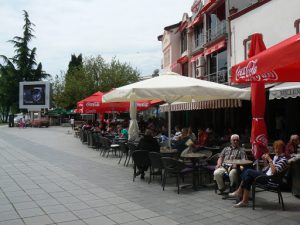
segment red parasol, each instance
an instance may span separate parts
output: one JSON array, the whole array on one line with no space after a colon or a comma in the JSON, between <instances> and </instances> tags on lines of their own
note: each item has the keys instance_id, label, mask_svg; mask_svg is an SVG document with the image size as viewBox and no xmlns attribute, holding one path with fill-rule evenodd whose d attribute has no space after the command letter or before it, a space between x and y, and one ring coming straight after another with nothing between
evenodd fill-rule
<instances>
[{"instance_id":1,"label":"red parasol","mask_svg":"<svg viewBox=\"0 0 300 225\"><path fill-rule=\"evenodd\" d=\"M268 142L267 135L266 125L264 119L265 107L266 103L265 92L265 87L264 83L251 83L251 92L252 114L252 129L251 133L252 153L256 159L260 158L262 154L266 152L268 148L267 147ZM250 58L266 50L265 43L264 45L262 34L254 33L251 38L251 43L248 55L249 59Z\"/></svg>"},{"instance_id":2,"label":"red parasol","mask_svg":"<svg viewBox=\"0 0 300 225\"><path fill-rule=\"evenodd\" d=\"M111 102L103 103L102 100L102 96L106 93L98 92L97 92L92 95L82 100L77 103L77 110L81 112L82 113L101 113L122 112L128 112L130 107L130 102ZM145 110L151 107L152 105L150 101L138 101L137 104L137 110L140 111Z\"/></svg>"},{"instance_id":3,"label":"red parasol","mask_svg":"<svg viewBox=\"0 0 300 225\"><path fill-rule=\"evenodd\" d=\"M262 40L262 34L254 34L252 37L249 55L249 59L242 62L232 67L232 82L237 83L247 83L251 82L252 108L252 118L253 116L252 124L251 141L253 145L253 154L257 160L267 150L267 134L264 120L265 102L265 98L264 83L268 82L269 83L279 82L300 81L300 77L298 76L300 69L300 34L295 35L266 50Z\"/></svg>"},{"instance_id":4,"label":"red parasol","mask_svg":"<svg viewBox=\"0 0 300 225\"><path fill-rule=\"evenodd\" d=\"M300 78L296 76L300 70L300 34L297 34L262 52L258 54L253 54L252 57L232 67L232 82L237 83L262 82L274 83L275 82L293 82L300 81Z\"/></svg>"}]
</instances>

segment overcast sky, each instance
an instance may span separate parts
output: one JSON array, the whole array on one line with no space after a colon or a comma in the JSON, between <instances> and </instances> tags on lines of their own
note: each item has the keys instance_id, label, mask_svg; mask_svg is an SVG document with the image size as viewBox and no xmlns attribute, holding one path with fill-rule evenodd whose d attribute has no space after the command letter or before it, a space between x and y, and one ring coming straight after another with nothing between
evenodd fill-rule
<instances>
[{"instance_id":1,"label":"overcast sky","mask_svg":"<svg viewBox=\"0 0 300 225\"><path fill-rule=\"evenodd\" d=\"M66 71L72 54L77 54L82 53L84 57L100 55L109 62L114 56L122 62L127 62L139 70L142 75L150 75L155 69L160 67L162 57L161 44L157 39L157 36L163 33L163 28L181 21L184 11L191 15L191 7L194 0L0 0L0 55L5 55L11 58L14 54L13 44L6 42L16 36L21 36L24 23L24 19L22 10L26 10L29 14L30 21L35 24L34 31L36 38L31 41L30 47L37 47L37 54L36 58L38 62L42 62L44 70L53 76L60 73L60 71Z\"/></svg>"}]
</instances>

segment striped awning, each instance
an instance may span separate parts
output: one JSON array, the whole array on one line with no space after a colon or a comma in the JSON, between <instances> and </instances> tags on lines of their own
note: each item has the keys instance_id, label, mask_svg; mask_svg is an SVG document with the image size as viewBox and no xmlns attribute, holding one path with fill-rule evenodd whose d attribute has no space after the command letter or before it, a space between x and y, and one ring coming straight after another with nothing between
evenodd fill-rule
<instances>
[{"instance_id":1,"label":"striped awning","mask_svg":"<svg viewBox=\"0 0 300 225\"><path fill-rule=\"evenodd\" d=\"M223 99L221 100L214 100L208 101L192 102L188 103L182 102L176 102L171 104L171 111L187 111L192 110L211 109L231 108L237 108L242 107L242 101L238 99ZM167 112L168 110L168 104L162 104L164 105L160 105L160 111L163 112Z\"/></svg>"}]
</instances>

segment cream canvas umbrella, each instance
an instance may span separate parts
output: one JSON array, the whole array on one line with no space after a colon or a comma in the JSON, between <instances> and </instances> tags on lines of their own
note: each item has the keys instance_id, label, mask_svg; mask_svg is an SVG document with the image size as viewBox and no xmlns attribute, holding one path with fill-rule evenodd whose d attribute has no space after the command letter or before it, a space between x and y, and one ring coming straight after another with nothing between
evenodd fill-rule
<instances>
[{"instance_id":1,"label":"cream canvas umbrella","mask_svg":"<svg viewBox=\"0 0 300 225\"><path fill-rule=\"evenodd\" d=\"M205 100L230 99L237 99L250 100L250 94L249 90L245 90L213 82L187 77L171 72L167 72L156 77L131 84L117 88L106 94L102 97L104 102L112 102L131 101L131 102L139 100L152 100L156 99L164 101L169 104L169 118L168 122L169 140L170 140L171 127L170 121L171 123L170 103L177 101L188 102Z\"/></svg>"}]
</instances>

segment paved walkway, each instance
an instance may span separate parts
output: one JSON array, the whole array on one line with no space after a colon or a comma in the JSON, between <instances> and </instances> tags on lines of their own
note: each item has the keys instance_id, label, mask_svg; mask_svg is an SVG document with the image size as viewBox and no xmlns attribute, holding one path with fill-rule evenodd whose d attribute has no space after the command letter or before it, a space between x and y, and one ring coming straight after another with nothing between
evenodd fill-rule
<instances>
[{"instance_id":1,"label":"paved walkway","mask_svg":"<svg viewBox=\"0 0 300 225\"><path fill-rule=\"evenodd\" d=\"M300 200L288 193L283 193L287 211L282 211L277 202L277 196L273 193L260 193L257 197L257 209L246 208L236 209L232 207L234 200L222 200L220 196L215 194L211 188L203 188L196 192L186 188L178 196L174 184L168 184L164 192L156 181L150 184L145 181L136 178L136 182L132 182L132 168L117 164L118 159L111 157L107 158L99 157L99 153L83 144L74 137L70 128L53 127L47 128L29 128L23 129L0 127L0 225L17 225L32 224L41 225L45 224L76 225L88 224L93 225L111 225L115 224L138 225L150 224L154 225L197 224L247 224L251 225L270 224L275 225L300 224Z\"/></svg>"}]
</instances>

